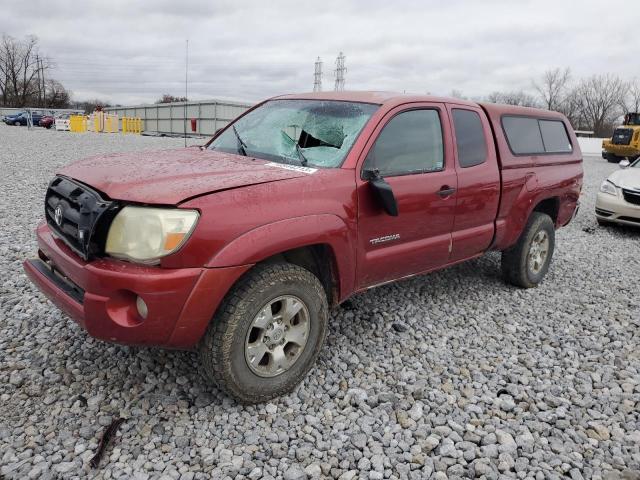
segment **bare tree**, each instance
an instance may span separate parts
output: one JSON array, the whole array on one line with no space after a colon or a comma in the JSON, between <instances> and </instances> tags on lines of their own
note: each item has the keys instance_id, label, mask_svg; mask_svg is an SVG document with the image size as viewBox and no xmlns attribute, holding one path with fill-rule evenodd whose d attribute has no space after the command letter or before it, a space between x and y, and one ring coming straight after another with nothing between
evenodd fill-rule
<instances>
[{"instance_id":1,"label":"bare tree","mask_svg":"<svg viewBox=\"0 0 640 480\"><path fill-rule=\"evenodd\" d=\"M611 132L614 123L620 115L620 105L624 94L625 84L617 75L605 74L607 75L596 75L582 80L579 84L576 91L580 98L582 111L585 121L590 125L596 136L608 136Z\"/></svg>"},{"instance_id":2,"label":"bare tree","mask_svg":"<svg viewBox=\"0 0 640 480\"><path fill-rule=\"evenodd\" d=\"M19 40L7 35L3 35L0 41L0 93L3 105L7 106L20 107L36 105L41 106L45 96L45 88L44 76L51 66L50 60L39 53L37 36L28 36L23 40Z\"/></svg>"},{"instance_id":3,"label":"bare tree","mask_svg":"<svg viewBox=\"0 0 640 480\"><path fill-rule=\"evenodd\" d=\"M468 100L468 98L464 95L462 91L457 89L452 89L449 95L450 97L464 100Z\"/></svg>"},{"instance_id":4,"label":"bare tree","mask_svg":"<svg viewBox=\"0 0 640 480\"><path fill-rule=\"evenodd\" d=\"M575 130L592 130L592 126L587 121L584 114L582 97L580 95L577 88L572 88L567 91L561 104L556 110L557 111L565 115Z\"/></svg>"},{"instance_id":5,"label":"bare tree","mask_svg":"<svg viewBox=\"0 0 640 480\"><path fill-rule=\"evenodd\" d=\"M565 101L568 94L568 88L571 78L570 68L556 68L551 70L547 70L540 81L533 84L535 89L538 93L543 107L549 110L557 111L561 110L562 106Z\"/></svg>"},{"instance_id":6,"label":"bare tree","mask_svg":"<svg viewBox=\"0 0 640 480\"><path fill-rule=\"evenodd\" d=\"M620 103L620 106L624 114L631 113L640 112L640 82L638 78L634 78L634 79L627 83L627 88L625 94L624 94Z\"/></svg>"},{"instance_id":7,"label":"bare tree","mask_svg":"<svg viewBox=\"0 0 640 480\"><path fill-rule=\"evenodd\" d=\"M487 101L493 103L497 103L511 105L531 107L536 107L537 105L536 99L531 95L522 90L517 91L507 92L501 92L497 91L492 93L487 97Z\"/></svg>"},{"instance_id":8,"label":"bare tree","mask_svg":"<svg viewBox=\"0 0 640 480\"><path fill-rule=\"evenodd\" d=\"M61 83L52 79L46 80L46 105L50 108L68 108L71 100L71 92L64 87Z\"/></svg>"},{"instance_id":9,"label":"bare tree","mask_svg":"<svg viewBox=\"0 0 640 480\"><path fill-rule=\"evenodd\" d=\"M91 113L97 110L101 110L106 107L110 107L111 105L110 103L104 100L98 99L91 99L91 100L71 102L71 106L74 108L83 110L87 113Z\"/></svg>"},{"instance_id":10,"label":"bare tree","mask_svg":"<svg viewBox=\"0 0 640 480\"><path fill-rule=\"evenodd\" d=\"M156 104L160 104L178 102L184 102L188 101L187 97L182 97L176 96L170 95L172 94L164 93L161 98L154 102Z\"/></svg>"}]
</instances>

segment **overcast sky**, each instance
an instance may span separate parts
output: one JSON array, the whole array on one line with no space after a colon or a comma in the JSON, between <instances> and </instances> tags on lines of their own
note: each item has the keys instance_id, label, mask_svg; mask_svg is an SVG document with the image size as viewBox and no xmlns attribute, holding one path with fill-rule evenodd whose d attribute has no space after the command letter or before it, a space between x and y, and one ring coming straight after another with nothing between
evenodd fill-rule
<instances>
[{"instance_id":1,"label":"overcast sky","mask_svg":"<svg viewBox=\"0 0 640 480\"><path fill-rule=\"evenodd\" d=\"M539 0L447 0L433 1L367 0L277 1L205 0L114 0L102 1L0 0L0 32L19 37L31 32L39 37L42 51L57 64L51 75L73 91L75 99L101 98L119 104L150 103L165 93L184 95L185 40L189 38L189 99L221 98L254 101L277 94L312 90L314 61L319 55L324 62L323 89L333 90L335 61L340 50L346 54L346 88L402 91L445 95L456 89L468 96L482 96L496 90L531 89L531 80L554 66L570 66L575 77L601 73L614 73L628 79L640 75L638 56L640 45L640 0L599 1Z\"/></svg>"}]
</instances>

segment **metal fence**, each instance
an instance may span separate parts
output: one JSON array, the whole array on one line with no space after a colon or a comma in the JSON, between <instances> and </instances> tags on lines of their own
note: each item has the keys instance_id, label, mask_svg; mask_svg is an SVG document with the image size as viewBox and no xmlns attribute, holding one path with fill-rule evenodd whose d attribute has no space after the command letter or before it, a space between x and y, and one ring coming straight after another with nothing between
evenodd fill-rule
<instances>
[{"instance_id":1,"label":"metal fence","mask_svg":"<svg viewBox=\"0 0 640 480\"><path fill-rule=\"evenodd\" d=\"M187 134L211 135L218 129L225 126L232 120L250 108L252 104L219 100L207 100L203 101L186 102L186 110L184 102L161 104L114 107L110 107L103 109L107 112L117 114L121 117L140 117L143 121L143 130L147 132L155 132L169 134L183 134L186 121ZM191 119L196 119L196 128L194 132L191 127Z\"/></svg>"},{"instance_id":2,"label":"metal fence","mask_svg":"<svg viewBox=\"0 0 640 480\"><path fill-rule=\"evenodd\" d=\"M54 115L62 113L67 113L71 114L78 113L83 113L83 110L73 109L56 109L29 107L20 108L0 107L0 117L12 115L16 114L30 110L34 113L43 113L49 115Z\"/></svg>"}]
</instances>

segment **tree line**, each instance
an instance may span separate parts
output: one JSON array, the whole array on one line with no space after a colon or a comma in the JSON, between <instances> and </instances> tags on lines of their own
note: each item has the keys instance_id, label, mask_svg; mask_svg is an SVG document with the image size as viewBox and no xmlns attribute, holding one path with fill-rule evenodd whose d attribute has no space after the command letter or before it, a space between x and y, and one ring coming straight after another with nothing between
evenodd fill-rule
<instances>
[{"instance_id":1,"label":"tree line","mask_svg":"<svg viewBox=\"0 0 640 480\"><path fill-rule=\"evenodd\" d=\"M32 35L27 36L23 39L17 39L4 33L0 40L0 106L18 108L77 108L89 113L100 107L107 107L112 105L108 102L100 99L93 99L82 101L72 101L72 91L67 89L58 81L51 77L50 73L55 65L51 59L40 52L37 37ZM165 103L179 101L186 101L186 97L175 97L169 94L164 94L154 103Z\"/></svg>"},{"instance_id":2,"label":"tree line","mask_svg":"<svg viewBox=\"0 0 640 480\"><path fill-rule=\"evenodd\" d=\"M556 68L547 71L538 79L532 81L532 91L519 90L508 92L493 92L482 100L494 103L535 107L561 112L567 117L576 130L593 131L596 137L609 137L615 125L619 123L622 116L630 112L640 112L640 81L636 78L627 81L614 74L603 74L582 78L574 78L569 68ZM452 96L464 98L458 91L453 91Z\"/></svg>"},{"instance_id":3,"label":"tree line","mask_svg":"<svg viewBox=\"0 0 640 480\"><path fill-rule=\"evenodd\" d=\"M0 40L0 105L7 107L34 107L65 108L69 106L71 94L60 82L49 76L50 71L54 66L51 60L39 51L37 36L27 36L23 41L4 34Z\"/></svg>"}]
</instances>

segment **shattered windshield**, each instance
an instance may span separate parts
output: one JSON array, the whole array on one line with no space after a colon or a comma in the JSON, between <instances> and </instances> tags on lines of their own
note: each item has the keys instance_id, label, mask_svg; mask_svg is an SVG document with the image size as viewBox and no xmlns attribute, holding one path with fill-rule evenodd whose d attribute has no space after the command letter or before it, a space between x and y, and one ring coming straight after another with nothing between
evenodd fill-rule
<instances>
[{"instance_id":1,"label":"shattered windshield","mask_svg":"<svg viewBox=\"0 0 640 480\"><path fill-rule=\"evenodd\" d=\"M228 128L209 145L210 149L287 163L324 167L337 167L341 164L363 127L380 105L339 101L311 100L272 100L252 111L234 123L232 128Z\"/></svg>"}]
</instances>

